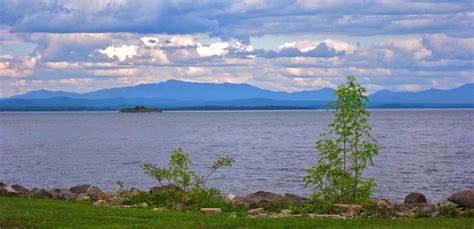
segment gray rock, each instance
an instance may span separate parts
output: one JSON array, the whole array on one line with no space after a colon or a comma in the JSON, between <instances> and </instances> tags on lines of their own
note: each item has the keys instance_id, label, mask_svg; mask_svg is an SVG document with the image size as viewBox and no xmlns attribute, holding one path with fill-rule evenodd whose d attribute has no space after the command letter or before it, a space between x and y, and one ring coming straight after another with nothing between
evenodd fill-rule
<instances>
[{"instance_id":1,"label":"gray rock","mask_svg":"<svg viewBox=\"0 0 474 229\"><path fill-rule=\"evenodd\" d=\"M17 196L19 195L18 191L17 191L11 187L6 185L2 187L0 187L0 194L6 195L9 196Z\"/></svg>"},{"instance_id":2,"label":"gray rock","mask_svg":"<svg viewBox=\"0 0 474 229\"><path fill-rule=\"evenodd\" d=\"M308 198L292 194L286 192L283 198L283 202L290 204L297 205L302 205L311 203L311 200Z\"/></svg>"},{"instance_id":3,"label":"gray rock","mask_svg":"<svg viewBox=\"0 0 474 229\"><path fill-rule=\"evenodd\" d=\"M467 190L459 192L458 192L448 197L448 200L460 206L465 208L474 209L474 188L472 188Z\"/></svg>"},{"instance_id":4,"label":"gray rock","mask_svg":"<svg viewBox=\"0 0 474 229\"><path fill-rule=\"evenodd\" d=\"M252 208L256 208L263 207L267 205L275 205L281 203L291 204L296 205L302 205L307 204L312 202L309 198L287 193L283 196L274 193L262 191L257 191L259 192L252 193L246 196L242 197L233 197L230 199L232 203L239 206L247 204L251 206Z\"/></svg>"},{"instance_id":5,"label":"gray rock","mask_svg":"<svg viewBox=\"0 0 474 229\"><path fill-rule=\"evenodd\" d=\"M267 205L271 205L282 202L283 198L282 196L274 193L262 191L260 191L250 194L243 199L239 200L250 205L251 207L256 208L263 207Z\"/></svg>"},{"instance_id":6,"label":"gray rock","mask_svg":"<svg viewBox=\"0 0 474 229\"><path fill-rule=\"evenodd\" d=\"M14 184L16 185L12 185L11 188L12 188L16 191L17 191L20 196L30 196L31 193L30 190L18 184Z\"/></svg>"},{"instance_id":7,"label":"gray rock","mask_svg":"<svg viewBox=\"0 0 474 229\"><path fill-rule=\"evenodd\" d=\"M427 199L426 198L423 194L414 192L413 192L411 193L410 193L405 197L404 204L410 204L423 203L427 203Z\"/></svg>"},{"instance_id":8,"label":"gray rock","mask_svg":"<svg viewBox=\"0 0 474 229\"><path fill-rule=\"evenodd\" d=\"M52 198L52 196L51 191L45 189L33 188L31 191L31 197L38 198Z\"/></svg>"},{"instance_id":9,"label":"gray rock","mask_svg":"<svg viewBox=\"0 0 474 229\"><path fill-rule=\"evenodd\" d=\"M107 195L97 187L95 186L90 186L87 190L86 192L88 196L89 196L91 200L95 201L100 200L105 200L107 199Z\"/></svg>"},{"instance_id":10,"label":"gray rock","mask_svg":"<svg viewBox=\"0 0 474 229\"><path fill-rule=\"evenodd\" d=\"M80 185L71 187L69 190L71 192L76 194L87 193L87 190L93 185L83 184L85 185Z\"/></svg>"},{"instance_id":11,"label":"gray rock","mask_svg":"<svg viewBox=\"0 0 474 229\"><path fill-rule=\"evenodd\" d=\"M150 188L149 193L152 194L160 192L173 191L179 191L177 192L183 191L179 186L172 184L168 184L170 185L158 186Z\"/></svg>"},{"instance_id":12,"label":"gray rock","mask_svg":"<svg viewBox=\"0 0 474 229\"><path fill-rule=\"evenodd\" d=\"M70 192L68 189L62 188L53 188L51 191L51 195L53 199L67 200L76 199L78 198L78 195Z\"/></svg>"}]
</instances>

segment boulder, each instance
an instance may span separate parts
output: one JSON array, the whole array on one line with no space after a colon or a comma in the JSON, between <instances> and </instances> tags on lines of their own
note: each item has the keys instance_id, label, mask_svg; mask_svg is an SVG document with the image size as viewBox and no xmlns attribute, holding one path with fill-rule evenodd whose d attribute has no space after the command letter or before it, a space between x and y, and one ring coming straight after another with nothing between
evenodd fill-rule
<instances>
[{"instance_id":1,"label":"boulder","mask_svg":"<svg viewBox=\"0 0 474 229\"><path fill-rule=\"evenodd\" d=\"M69 200L73 199L77 199L78 195L70 192L68 189L62 188L53 188L51 191L51 195L53 199Z\"/></svg>"},{"instance_id":2,"label":"boulder","mask_svg":"<svg viewBox=\"0 0 474 229\"><path fill-rule=\"evenodd\" d=\"M262 191L259 191L248 195L244 198L234 198L237 200L234 202L242 202L250 205L251 207L256 208L263 207L267 205L271 205L282 202L283 198L282 196L274 193Z\"/></svg>"},{"instance_id":3,"label":"boulder","mask_svg":"<svg viewBox=\"0 0 474 229\"><path fill-rule=\"evenodd\" d=\"M239 206L240 206L247 204L251 204L248 202L250 201L245 198L247 197L237 196L232 196L232 197L227 199L233 204Z\"/></svg>"},{"instance_id":4,"label":"boulder","mask_svg":"<svg viewBox=\"0 0 474 229\"><path fill-rule=\"evenodd\" d=\"M474 209L474 188L472 188L467 190L459 192L458 192L448 197L448 200L460 206L465 208Z\"/></svg>"},{"instance_id":5,"label":"boulder","mask_svg":"<svg viewBox=\"0 0 474 229\"><path fill-rule=\"evenodd\" d=\"M221 212L221 208L201 208L200 211L201 213L206 214L216 215L221 214L222 210Z\"/></svg>"},{"instance_id":6,"label":"boulder","mask_svg":"<svg viewBox=\"0 0 474 229\"><path fill-rule=\"evenodd\" d=\"M254 208L256 209L251 209L246 213L249 215L255 215L264 214L265 212L264 208Z\"/></svg>"},{"instance_id":7,"label":"boulder","mask_svg":"<svg viewBox=\"0 0 474 229\"><path fill-rule=\"evenodd\" d=\"M282 200L282 196L274 193L262 191L259 191L248 195L246 198L249 199L253 200L257 202L262 201L275 202L280 201Z\"/></svg>"},{"instance_id":8,"label":"boulder","mask_svg":"<svg viewBox=\"0 0 474 229\"><path fill-rule=\"evenodd\" d=\"M76 194L87 193L87 190L93 185L83 184L85 185L80 185L71 187L69 190L71 192Z\"/></svg>"},{"instance_id":9,"label":"boulder","mask_svg":"<svg viewBox=\"0 0 474 229\"><path fill-rule=\"evenodd\" d=\"M20 196L30 196L31 193L30 190L18 184L15 184L10 187L12 188L16 191L17 191Z\"/></svg>"},{"instance_id":10,"label":"boulder","mask_svg":"<svg viewBox=\"0 0 474 229\"><path fill-rule=\"evenodd\" d=\"M423 194L414 192L413 192L411 193L410 193L405 197L404 204L412 204L423 203L427 203L427 199L426 198Z\"/></svg>"},{"instance_id":11,"label":"boulder","mask_svg":"<svg viewBox=\"0 0 474 229\"><path fill-rule=\"evenodd\" d=\"M91 200L95 201L100 200L105 200L107 197L106 193L105 193L98 188L99 187L94 186L90 186L87 190L86 192L88 196L89 196Z\"/></svg>"},{"instance_id":12,"label":"boulder","mask_svg":"<svg viewBox=\"0 0 474 229\"><path fill-rule=\"evenodd\" d=\"M51 191L45 189L33 188L31 191L31 197L38 198L52 198L52 196Z\"/></svg>"},{"instance_id":13,"label":"boulder","mask_svg":"<svg viewBox=\"0 0 474 229\"><path fill-rule=\"evenodd\" d=\"M160 192L173 191L179 191L177 192L183 191L180 187L174 184L168 184L170 185L158 186L150 188L149 193L152 194Z\"/></svg>"},{"instance_id":14,"label":"boulder","mask_svg":"<svg viewBox=\"0 0 474 229\"><path fill-rule=\"evenodd\" d=\"M283 202L290 204L297 205L302 205L311 203L311 200L308 198L292 194L288 193L284 193L286 194L283 197Z\"/></svg>"},{"instance_id":15,"label":"boulder","mask_svg":"<svg viewBox=\"0 0 474 229\"><path fill-rule=\"evenodd\" d=\"M11 187L6 185L5 185L1 187L0 188L0 194L6 195L9 196L18 196L19 194L20 193Z\"/></svg>"}]
</instances>

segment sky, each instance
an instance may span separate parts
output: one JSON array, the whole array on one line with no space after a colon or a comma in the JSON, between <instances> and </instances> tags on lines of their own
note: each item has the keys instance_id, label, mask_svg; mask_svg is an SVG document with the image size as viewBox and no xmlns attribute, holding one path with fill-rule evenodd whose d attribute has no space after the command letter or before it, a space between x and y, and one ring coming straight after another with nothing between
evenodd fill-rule
<instances>
[{"instance_id":1,"label":"sky","mask_svg":"<svg viewBox=\"0 0 474 229\"><path fill-rule=\"evenodd\" d=\"M355 75L360 83L366 86L369 93L385 89L395 91L416 91L432 88L448 89L474 82L474 1L441 1L367 0L357 1L327 0L315 1L301 0L261 1L251 0L227 1L87 0L0 0L0 98L40 89L86 92L106 88L161 82L171 79L195 82L230 83L247 83L266 89L290 92L334 87L344 82L346 75Z\"/></svg>"}]
</instances>

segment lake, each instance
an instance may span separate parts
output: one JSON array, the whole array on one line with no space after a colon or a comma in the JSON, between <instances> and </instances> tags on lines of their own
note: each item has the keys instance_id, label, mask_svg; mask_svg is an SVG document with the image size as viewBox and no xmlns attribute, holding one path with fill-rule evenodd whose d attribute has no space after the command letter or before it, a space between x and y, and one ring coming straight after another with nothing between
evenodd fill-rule
<instances>
[{"instance_id":1,"label":"lake","mask_svg":"<svg viewBox=\"0 0 474 229\"><path fill-rule=\"evenodd\" d=\"M22 112L0 113L0 181L12 184L17 183L30 187L66 187L86 183L95 184L107 191L117 190L116 181L121 180L125 186L146 189L156 184L153 180L144 176L138 165L151 161L165 167L171 150L180 147L190 154L192 165L198 172L205 173L209 165L220 155L231 155L237 160L234 166L215 173L209 182L210 186L218 187L227 193L242 194L263 190L282 194L286 192L308 195L312 190L305 188L302 180L308 167L317 160L314 144L320 133L327 130L327 124L332 118L330 111L233 111L137 113L91 112ZM408 192L417 191L425 194L430 202L445 200L449 194L474 186L474 109L448 110L371 110L372 134L379 140L380 152L375 160L376 166L367 171L367 175L375 177L379 185L374 192L374 197L381 197L400 202Z\"/></svg>"}]
</instances>

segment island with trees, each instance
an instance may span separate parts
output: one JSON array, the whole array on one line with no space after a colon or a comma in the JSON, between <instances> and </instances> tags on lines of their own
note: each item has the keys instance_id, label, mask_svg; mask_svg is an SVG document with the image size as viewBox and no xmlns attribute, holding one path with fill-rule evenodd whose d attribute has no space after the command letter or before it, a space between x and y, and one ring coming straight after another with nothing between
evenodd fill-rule
<instances>
[{"instance_id":1,"label":"island with trees","mask_svg":"<svg viewBox=\"0 0 474 229\"><path fill-rule=\"evenodd\" d=\"M122 113L141 113L158 112L162 112L162 110L155 108L148 108L142 105L138 106L136 106L132 108L123 108L119 110Z\"/></svg>"}]
</instances>

